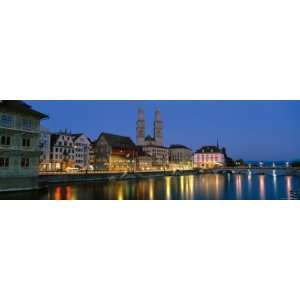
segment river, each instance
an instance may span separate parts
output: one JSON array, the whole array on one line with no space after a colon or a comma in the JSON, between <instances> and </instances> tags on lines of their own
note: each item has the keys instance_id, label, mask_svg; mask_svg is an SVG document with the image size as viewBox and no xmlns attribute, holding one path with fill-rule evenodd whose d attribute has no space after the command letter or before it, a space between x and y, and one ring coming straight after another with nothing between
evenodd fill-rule
<instances>
[{"instance_id":1,"label":"river","mask_svg":"<svg viewBox=\"0 0 300 300\"><path fill-rule=\"evenodd\" d=\"M300 187L300 176L273 175L221 174L202 174L200 175L172 176L158 177L135 180L131 180L104 182L70 183L72 184L54 184L49 186L48 190L36 192L9 193L0 195L0 199L48 199L61 200L94 199L131 200L137 199L162 200L175 199L173 200L188 199L196 199L200 200L209 199L246 199L291 199L290 191L299 191Z\"/></svg>"}]
</instances>

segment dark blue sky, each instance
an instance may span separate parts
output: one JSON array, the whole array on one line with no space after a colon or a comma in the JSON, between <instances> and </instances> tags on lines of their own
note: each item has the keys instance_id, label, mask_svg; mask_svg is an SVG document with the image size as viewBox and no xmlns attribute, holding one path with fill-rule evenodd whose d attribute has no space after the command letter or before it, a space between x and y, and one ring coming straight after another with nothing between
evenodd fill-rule
<instances>
[{"instance_id":1,"label":"dark blue sky","mask_svg":"<svg viewBox=\"0 0 300 300\"><path fill-rule=\"evenodd\" d=\"M182 101L83 101L25 101L36 109L51 116L49 120L43 122L52 132L67 128L73 132L82 132L95 139L102 131L130 136L135 142L135 127L137 107L144 108L146 120L146 133L153 134L153 123L154 111L156 107L160 108L164 124L164 138L166 146L173 143L185 144L195 150L205 144L215 144L218 137L221 146L225 146L229 155L236 159L241 158L248 160L291 160L300 158L300 140L299 136L300 120L299 114L300 110L300 101Z\"/></svg>"}]
</instances>

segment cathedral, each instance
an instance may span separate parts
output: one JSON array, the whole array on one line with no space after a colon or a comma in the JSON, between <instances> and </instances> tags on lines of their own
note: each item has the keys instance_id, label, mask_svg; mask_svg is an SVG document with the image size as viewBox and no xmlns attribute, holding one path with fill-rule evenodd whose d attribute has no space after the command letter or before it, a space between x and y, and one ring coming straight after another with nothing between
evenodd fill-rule
<instances>
[{"instance_id":1,"label":"cathedral","mask_svg":"<svg viewBox=\"0 0 300 300\"><path fill-rule=\"evenodd\" d=\"M154 129L153 136L149 135L148 134L145 138L145 118L143 109L139 109L138 112L138 116L136 126L136 144L139 146L147 146L151 145L156 146L163 146L163 123L161 119L161 115L159 110L157 109L155 112L154 125Z\"/></svg>"},{"instance_id":2,"label":"cathedral","mask_svg":"<svg viewBox=\"0 0 300 300\"><path fill-rule=\"evenodd\" d=\"M136 142L137 146L141 148L145 153L151 157L153 167L163 169L167 168L169 161L169 149L163 146L163 123L161 119L161 115L158 109L155 111L154 124L154 129L153 136L149 135L145 136L145 121L144 112L142 109L138 109L138 114L136 126Z\"/></svg>"}]
</instances>

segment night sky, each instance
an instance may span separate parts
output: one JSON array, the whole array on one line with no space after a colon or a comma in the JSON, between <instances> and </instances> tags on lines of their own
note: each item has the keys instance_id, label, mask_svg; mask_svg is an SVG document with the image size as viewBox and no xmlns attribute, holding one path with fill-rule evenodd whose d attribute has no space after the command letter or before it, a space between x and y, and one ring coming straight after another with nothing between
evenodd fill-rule
<instances>
[{"instance_id":1,"label":"night sky","mask_svg":"<svg viewBox=\"0 0 300 300\"><path fill-rule=\"evenodd\" d=\"M299 136L300 120L299 114L300 110L300 101L182 101L83 101L25 101L34 108L49 115L50 119L42 122L52 133L65 128L75 133L80 132L87 134L90 138L95 139L102 132L106 132L130 136L135 141L136 114L139 107L144 108L146 121L146 134L153 134L153 123L155 107L160 109L164 123L164 139L165 145L177 143L186 145L195 150L202 146L215 144L218 137L220 145L226 147L228 155L235 159L254 160L291 160L300 158L300 140Z\"/></svg>"}]
</instances>

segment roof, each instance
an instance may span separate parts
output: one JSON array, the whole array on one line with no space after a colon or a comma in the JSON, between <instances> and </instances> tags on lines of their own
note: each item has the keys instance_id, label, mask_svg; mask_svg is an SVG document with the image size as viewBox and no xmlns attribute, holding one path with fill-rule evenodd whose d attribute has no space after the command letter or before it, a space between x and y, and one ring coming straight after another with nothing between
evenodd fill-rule
<instances>
[{"instance_id":1,"label":"roof","mask_svg":"<svg viewBox=\"0 0 300 300\"><path fill-rule=\"evenodd\" d=\"M107 142L111 147L118 148L124 148L122 147L131 148L135 148L135 144L134 143L131 139L130 137L118 135L107 133L101 133L98 138L97 140L98 140L102 137L104 137Z\"/></svg>"},{"instance_id":2,"label":"roof","mask_svg":"<svg viewBox=\"0 0 300 300\"><path fill-rule=\"evenodd\" d=\"M141 147L146 148L147 147L152 148L150 147L154 148L158 148L169 149L168 147L156 145L155 144L151 144L149 145L144 145Z\"/></svg>"},{"instance_id":3,"label":"roof","mask_svg":"<svg viewBox=\"0 0 300 300\"><path fill-rule=\"evenodd\" d=\"M83 133L78 133L76 134L71 134L72 139L75 140L81 136L82 134Z\"/></svg>"},{"instance_id":4,"label":"roof","mask_svg":"<svg viewBox=\"0 0 300 300\"><path fill-rule=\"evenodd\" d=\"M155 141L155 138L154 138L149 135L147 135L145 139L145 141Z\"/></svg>"},{"instance_id":5,"label":"roof","mask_svg":"<svg viewBox=\"0 0 300 300\"><path fill-rule=\"evenodd\" d=\"M49 118L48 115L44 114L33 109L32 108L31 106L27 104L23 101L17 100L2 100L0 103L0 109L2 105L9 110L22 112L23 113L28 114L37 118L42 119Z\"/></svg>"},{"instance_id":6,"label":"roof","mask_svg":"<svg viewBox=\"0 0 300 300\"><path fill-rule=\"evenodd\" d=\"M202 147L195 152L196 153L222 153L222 152L218 147L214 146L204 146Z\"/></svg>"},{"instance_id":7,"label":"roof","mask_svg":"<svg viewBox=\"0 0 300 300\"><path fill-rule=\"evenodd\" d=\"M58 133L51 134L50 141L51 148L52 147L56 144L59 137L63 135L70 136L72 137L72 135L68 133L60 132Z\"/></svg>"},{"instance_id":8,"label":"roof","mask_svg":"<svg viewBox=\"0 0 300 300\"><path fill-rule=\"evenodd\" d=\"M185 149L193 151L191 149L183 145L179 144L173 144L168 148L173 149Z\"/></svg>"}]
</instances>

